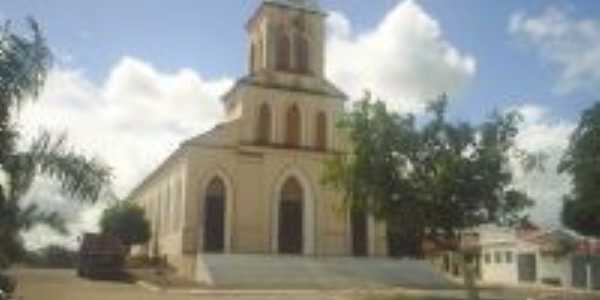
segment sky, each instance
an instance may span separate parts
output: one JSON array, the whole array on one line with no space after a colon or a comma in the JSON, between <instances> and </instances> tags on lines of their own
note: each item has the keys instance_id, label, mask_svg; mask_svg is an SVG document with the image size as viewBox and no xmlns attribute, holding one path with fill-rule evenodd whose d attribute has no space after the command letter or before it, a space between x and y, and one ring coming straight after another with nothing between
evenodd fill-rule
<instances>
[{"instance_id":1,"label":"sky","mask_svg":"<svg viewBox=\"0 0 600 300\"><path fill-rule=\"evenodd\" d=\"M549 227L558 226L562 195L570 189L569 178L554 172L581 111L595 102L600 79L600 2L581 0L561 1L389 0L321 0L321 7L328 12L326 64L328 78L355 100L366 88L383 99L392 110L421 114L427 101L446 91L451 97L450 115L453 119L480 122L493 111L519 110L526 117L517 140L519 147L531 151L545 151L549 156L545 172L525 174L516 169L515 184L530 194L538 203L531 213L534 220ZM40 22L55 56L55 63L39 101L25 108L19 116L25 137L34 137L42 127L66 133L79 150L98 157L113 167L116 194L123 197L185 139L209 129L222 119L219 97L246 71L247 42L244 24L259 4L260 0L216 1L178 0L174 1L142 0L117 1L41 0L5 0L0 3L0 20L11 19L20 30L25 16L33 16ZM68 204L48 180L40 179L28 199L50 209L63 210L71 221L73 231L93 230L103 203L92 207ZM38 228L27 236L28 243L35 245L66 240L50 234L46 228Z\"/></svg>"}]
</instances>

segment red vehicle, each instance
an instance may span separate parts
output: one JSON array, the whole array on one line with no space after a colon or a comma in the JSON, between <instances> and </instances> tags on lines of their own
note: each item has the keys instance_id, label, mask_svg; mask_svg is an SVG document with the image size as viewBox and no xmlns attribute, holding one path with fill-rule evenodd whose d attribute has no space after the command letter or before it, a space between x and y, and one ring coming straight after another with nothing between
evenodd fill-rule
<instances>
[{"instance_id":1,"label":"red vehicle","mask_svg":"<svg viewBox=\"0 0 600 300\"><path fill-rule=\"evenodd\" d=\"M110 276L117 276L123 273L125 257L125 248L119 239L111 235L95 234L85 234L83 238L79 252L79 263L77 271L78 276L92 278Z\"/></svg>"}]
</instances>

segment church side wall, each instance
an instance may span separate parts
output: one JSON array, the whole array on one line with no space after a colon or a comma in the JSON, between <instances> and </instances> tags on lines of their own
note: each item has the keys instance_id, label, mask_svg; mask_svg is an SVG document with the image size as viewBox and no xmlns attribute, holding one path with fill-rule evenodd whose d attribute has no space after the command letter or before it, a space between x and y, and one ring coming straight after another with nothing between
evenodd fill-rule
<instances>
[{"instance_id":1,"label":"church side wall","mask_svg":"<svg viewBox=\"0 0 600 300\"><path fill-rule=\"evenodd\" d=\"M143 255L151 257L157 257L166 258L169 264L173 266L178 270L186 270L183 254L183 226L185 183L185 164L176 159L170 162L148 182L146 182L141 190L137 192L135 198L130 199L145 209L146 217L150 223L151 229L151 239L147 244L135 247L132 252L133 255Z\"/></svg>"}]
</instances>

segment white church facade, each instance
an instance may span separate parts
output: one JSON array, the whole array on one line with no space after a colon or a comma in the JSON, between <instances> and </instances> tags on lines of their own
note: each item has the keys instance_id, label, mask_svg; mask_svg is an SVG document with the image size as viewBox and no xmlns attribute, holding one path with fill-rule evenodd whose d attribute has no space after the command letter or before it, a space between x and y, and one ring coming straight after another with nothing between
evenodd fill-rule
<instances>
[{"instance_id":1,"label":"white church facade","mask_svg":"<svg viewBox=\"0 0 600 300\"><path fill-rule=\"evenodd\" d=\"M249 37L248 74L240 79L222 98L227 119L212 130L186 141L132 191L128 199L144 207L152 227L152 238L148 244L134 249L135 253L166 257L182 276L193 278L198 257L206 253L317 256L385 256L387 252L386 226L363 213L349 213L344 207L341 193L321 184L324 159L343 154L348 145L336 127L336 120L343 111L346 96L325 79L325 15L316 2L305 0L265 0L246 24Z\"/></svg>"}]
</instances>

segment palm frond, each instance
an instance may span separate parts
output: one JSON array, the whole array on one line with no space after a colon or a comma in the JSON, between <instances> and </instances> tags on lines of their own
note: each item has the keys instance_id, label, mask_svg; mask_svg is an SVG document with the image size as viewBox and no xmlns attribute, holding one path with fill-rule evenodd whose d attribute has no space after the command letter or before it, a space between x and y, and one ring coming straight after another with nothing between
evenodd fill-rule
<instances>
[{"instance_id":1,"label":"palm frond","mask_svg":"<svg viewBox=\"0 0 600 300\"><path fill-rule=\"evenodd\" d=\"M32 18L28 18L28 23L33 35L29 38L13 33L9 21L4 25L0 26L0 107L5 108L18 108L24 101L36 98L45 81L48 70L52 62L52 56L45 39L37 22ZM0 119L5 116L0 116Z\"/></svg>"},{"instance_id":2,"label":"palm frond","mask_svg":"<svg viewBox=\"0 0 600 300\"><path fill-rule=\"evenodd\" d=\"M48 226L53 229L62 234L67 234L68 232L65 221L59 214L58 212L47 212L40 210L36 204L31 204L21 209L17 218L20 228L24 230L28 230L32 228L37 225L43 224Z\"/></svg>"},{"instance_id":3,"label":"palm frond","mask_svg":"<svg viewBox=\"0 0 600 300\"><path fill-rule=\"evenodd\" d=\"M60 184L61 190L65 196L78 199L87 202L94 202L100 197L102 190L110 184L111 178L109 168L96 159L90 159L67 148L65 134L54 138L47 132L43 132L39 137L35 139L28 151L15 154L10 157L5 164L5 168L11 178L10 193L12 199L20 199L30 188L37 175L45 175L55 180Z\"/></svg>"},{"instance_id":4,"label":"palm frond","mask_svg":"<svg viewBox=\"0 0 600 300\"><path fill-rule=\"evenodd\" d=\"M90 159L67 148L65 134L53 139L49 132L45 132L33 142L29 154L38 172L57 180L66 196L79 199L88 202L95 202L99 197L103 189L108 186L111 180L110 169L104 164L96 159Z\"/></svg>"}]
</instances>

